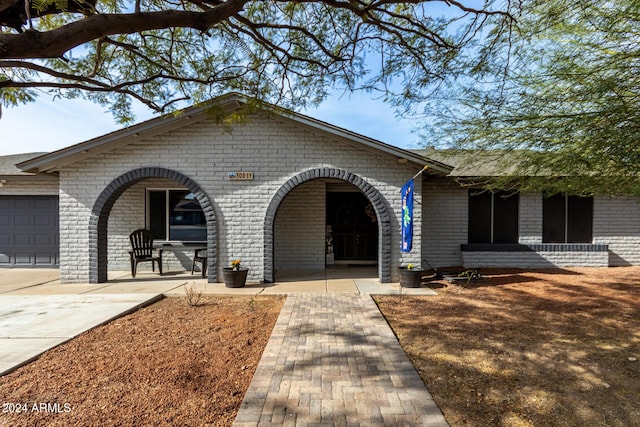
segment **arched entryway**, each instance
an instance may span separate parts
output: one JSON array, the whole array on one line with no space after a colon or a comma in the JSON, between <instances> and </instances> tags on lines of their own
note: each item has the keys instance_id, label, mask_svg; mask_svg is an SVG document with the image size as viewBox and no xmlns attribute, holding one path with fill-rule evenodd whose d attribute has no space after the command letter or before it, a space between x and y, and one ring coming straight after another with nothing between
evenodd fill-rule
<instances>
[{"instance_id":1,"label":"arched entryway","mask_svg":"<svg viewBox=\"0 0 640 427\"><path fill-rule=\"evenodd\" d=\"M264 226L264 282L274 282L274 234L276 215L280 206L287 195L295 188L301 184L315 179L328 178L335 179L349 183L358 188L370 202L374 209L378 225L378 275L381 282L391 282L391 236L390 209L385 199L377 189L357 175L342 169L330 168L318 168L305 171L292 177L280 187L273 197L267 209Z\"/></svg>"},{"instance_id":2,"label":"arched entryway","mask_svg":"<svg viewBox=\"0 0 640 427\"><path fill-rule=\"evenodd\" d=\"M186 188L194 194L202 209L205 217L207 231L208 277L208 283L216 282L217 276L216 223L215 212L209 198L199 185L190 178L179 172L159 167L146 167L130 171L113 180L101 193L93 206L89 223L89 283L102 283L107 281L107 232L109 215L115 203L122 194L133 185L143 180L153 178L163 178L175 181Z\"/></svg>"}]
</instances>

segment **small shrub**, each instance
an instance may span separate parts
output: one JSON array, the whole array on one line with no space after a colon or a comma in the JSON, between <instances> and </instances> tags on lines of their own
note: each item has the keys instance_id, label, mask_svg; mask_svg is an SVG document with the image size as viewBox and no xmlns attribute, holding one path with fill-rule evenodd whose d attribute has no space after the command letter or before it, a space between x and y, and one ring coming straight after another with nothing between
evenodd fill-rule
<instances>
[{"instance_id":1,"label":"small shrub","mask_svg":"<svg viewBox=\"0 0 640 427\"><path fill-rule=\"evenodd\" d=\"M203 299L203 291L199 291L195 289L194 285L190 285L186 284L185 287L185 291L187 302L189 306L196 307L204 304Z\"/></svg>"}]
</instances>

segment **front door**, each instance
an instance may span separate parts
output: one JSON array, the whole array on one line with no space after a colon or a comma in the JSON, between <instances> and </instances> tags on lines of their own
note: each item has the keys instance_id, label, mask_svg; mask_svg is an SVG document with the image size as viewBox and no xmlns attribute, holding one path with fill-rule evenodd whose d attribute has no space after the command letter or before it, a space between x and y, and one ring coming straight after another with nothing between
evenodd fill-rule
<instances>
[{"instance_id":1,"label":"front door","mask_svg":"<svg viewBox=\"0 0 640 427\"><path fill-rule=\"evenodd\" d=\"M372 205L362 192L327 192L327 224L330 229L334 258L336 262L351 263L373 263L377 262L378 226L377 219Z\"/></svg>"}]
</instances>

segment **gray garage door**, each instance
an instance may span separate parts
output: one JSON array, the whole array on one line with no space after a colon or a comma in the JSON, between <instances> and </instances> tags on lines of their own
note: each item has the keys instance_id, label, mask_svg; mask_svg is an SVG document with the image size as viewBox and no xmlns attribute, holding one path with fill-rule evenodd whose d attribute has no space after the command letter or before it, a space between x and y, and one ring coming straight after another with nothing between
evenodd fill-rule
<instances>
[{"instance_id":1,"label":"gray garage door","mask_svg":"<svg viewBox=\"0 0 640 427\"><path fill-rule=\"evenodd\" d=\"M59 238L58 213L58 196L0 196L0 267L53 267L58 266Z\"/></svg>"}]
</instances>

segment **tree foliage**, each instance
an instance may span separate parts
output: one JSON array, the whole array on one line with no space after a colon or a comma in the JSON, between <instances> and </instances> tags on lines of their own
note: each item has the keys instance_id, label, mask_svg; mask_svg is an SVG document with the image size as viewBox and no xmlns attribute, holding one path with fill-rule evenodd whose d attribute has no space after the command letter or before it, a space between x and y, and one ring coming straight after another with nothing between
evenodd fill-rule
<instances>
[{"instance_id":1,"label":"tree foliage","mask_svg":"<svg viewBox=\"0 0 640 427\"><path fill-rule=\"evenodd\" d=\"M511 19L508 2L494 5L492 0L395 1L391 0L34 0L0 0L0 86L2 104L11 105L32 101L40 90L68 97L83 97L109 106L121 121L131 120L132 98L159 112L170 111L180 100L193 104L229 91L235 91L287 107L300 107L317 104L333 89L380 91L381 96L402 103L416 94L424 95L438 86L448 75L457 72L459 54L483 28L490 25L507 32Z\"/></svg>"},{"instance_id":2,"label":"tree foliage","mask_svg":"<svg viewBox=\"0 0 640 427\"><path fill-rule=\"evenodd\" d=\"M440 113L426 128L429 137L458 148L490 150L503 150L502 167L513 172L490 180L491 185L525 190L585 194L640 194L638 175L640 168L640 3L636 0L614 0L605 2L556 0L551 2L542 0L527 0L523 4L516 28L511 38L500 40L501 57L511 61L507 70L502 61L496 61L448 83L448 97L428 106L426 111Z\"/></svg>"}]
</instances>

